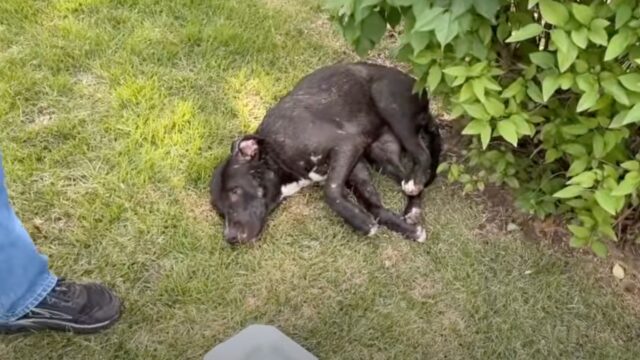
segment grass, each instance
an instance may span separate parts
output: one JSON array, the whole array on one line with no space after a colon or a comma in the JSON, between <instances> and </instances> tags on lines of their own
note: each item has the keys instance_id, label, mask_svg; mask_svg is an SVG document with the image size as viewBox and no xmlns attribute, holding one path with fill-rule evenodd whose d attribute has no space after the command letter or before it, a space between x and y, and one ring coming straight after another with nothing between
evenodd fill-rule
<instances>
[{"instance_id":1,"label":"grass","mask_svg":"<svg viewBox=\"0 0 640 360\"><path fill-rule=\"evenodd\" d=\"M40 249L50 256L53 271L74 279L99 279L114 287L126 302L126 312L117 327L94 337L50 333L0 337L0 359L199 359L216 344L252 323L274 324L322 359L465 359L469 358L548 359L640 359L640 318L619 301L617 292L597 282L598 272L590 264L520 240L518 235L487 235L476 230L483 221L483 210L440 182L429 190L425 221L431 230L430 241L422 247L385 232L374 238L360 238L322 204L318 190L307 190L278 209L260 246L233 250L222 244L220 222L208 208L207 184L212 167L227 154L231 139L255 128L262 114L304 74L324 64L351 57L338 37L326 24L316 0L175 1L147 0L68 0L46 1L7 0L0 2L0 141L13 202ZM377 179L388 204L399 209L402 203L396 188L384 179Z\"/></svg>"}]
</instances>

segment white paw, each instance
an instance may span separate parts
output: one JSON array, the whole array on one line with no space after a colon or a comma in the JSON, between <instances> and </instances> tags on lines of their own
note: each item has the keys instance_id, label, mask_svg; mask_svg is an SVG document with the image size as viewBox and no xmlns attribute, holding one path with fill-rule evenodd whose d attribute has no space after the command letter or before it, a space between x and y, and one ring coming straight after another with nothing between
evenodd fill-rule
<instances>
[{"instance_id":1,"label":"white paw","mask_svg":"<svg viewBox=\"0 0 640 360\"><path fill-rule=\"evenodd\" d=\"M419 194L421 190L415 183L414 180L409 180L411 181L406 182L403 180L401 184L403 192L407 195L411 196L415 196Z\"/></svg>"},{"instance_id":2,"label":"white paw","mask_svg":"<svg viewBox=\"0 0 640 360\"><path fill-rule=\"evenodd\" d=\"M427 234L426 230L423 227L419 226L416 235L416 242L423 243L425 242L427 238Z\"/></svg>"},{"instance_id":3,"label":"white paw","mask_svg":"<svg viewBox=\"0 0 640 360\"><path fill-rule=\"evenodd\" d=\"M410 212L409 213L405 215L405 221L410 224L414 225L419 223L422 215L422 213L421 209L417 208L412 208Z\"/></svg>"},{"instance_id":4,"label":"white paw","mask_svg":"<svg viewBox=\"0 0 640 360\"><path fill-rule=\"evenodd\" d=\"M370 237L376 235L379 229L379 224L378 226L377 224L372 227L367 235L368 236Z\"/></svg>"}]
</instances>

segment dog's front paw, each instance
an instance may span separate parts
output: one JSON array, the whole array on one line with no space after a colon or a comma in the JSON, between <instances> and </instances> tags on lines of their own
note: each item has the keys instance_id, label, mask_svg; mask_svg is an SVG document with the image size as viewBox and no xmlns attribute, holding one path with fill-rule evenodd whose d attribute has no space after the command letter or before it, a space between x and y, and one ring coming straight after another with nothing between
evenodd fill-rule
<instances>
[{"instance_id":1,"label":"dog's front paw","mask_svg":"<svg viewBox=\"0 0 640 360\"><path fill-rule=\"evenodd\" d=\"M372 226L367 235L368 236L370 237L376 235L379 230L379 226L378 224L374 224L376 225Z\"/></svg>"},{"instance_id":2,"label":"dog's front paw","mask_svg":"<svg viewBox=\"0 0 640 360\"><path fill-rule=\"evenodd\" d=\"M427 233L425 229L421 226L418 226L417 230L415 234L414 240L419 243L423 243L426 242L427 237Z\"/></svg>"},{"instance_id":3,"label":"dog's front paw","mask_svg":"<svg viewBox=\"0 0 640 360\"><path fill-rule=\"evenodd\" d=\"M408 213L404 215L404 218L407 223L412 225L416 225L420 222L422 217L422 213L421 209L417 208L412 208Z\"/></svg>"},{"instance_id":4,"label":"dog's front paw","mask_svg":"<svg viewBox=\"0 0 640 360\"><path fill-rule=\"evenodd\" d=\"M420 194L423 189L423 187L419 185L412 179L412 180L407 181L403 180L401 184L403 192L407 195L410 196L416 196Z\"/></svg>"}]
</instances>

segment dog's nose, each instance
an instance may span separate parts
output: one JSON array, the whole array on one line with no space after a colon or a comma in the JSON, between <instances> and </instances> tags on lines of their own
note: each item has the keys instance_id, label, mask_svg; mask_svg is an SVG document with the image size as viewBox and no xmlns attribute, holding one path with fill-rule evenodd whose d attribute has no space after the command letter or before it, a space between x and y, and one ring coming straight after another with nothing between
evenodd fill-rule
<instances>
[{"instance_id":1,"label":"dog's nose","mask_svg":"<svg viewBox=\"0 0 640 360\"><path fill-rule=\"evenodd\" d=\"M241 231L234 227L232 228L228 228L225 232L225 238L228 243L234 245L245 242L248 238L248 234L247 231Z\"/></svg>"},{"instance_id":2,"label":"dog's nose","mask_svg":"<svg viewBox=\"0 0 640 360\"><path fill-rule=\"evenodd\" d=\"M233 245L238 243L239 241L239 235L237 230L233 228L226 228L224 232L225 238L225 239L228 243Z\"/></svg>"}]
</instances>

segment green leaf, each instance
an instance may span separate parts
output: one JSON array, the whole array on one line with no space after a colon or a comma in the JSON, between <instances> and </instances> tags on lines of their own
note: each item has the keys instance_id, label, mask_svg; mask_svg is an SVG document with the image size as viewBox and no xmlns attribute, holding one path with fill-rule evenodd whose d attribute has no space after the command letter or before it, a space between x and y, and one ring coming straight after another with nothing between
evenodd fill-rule
<instances>
[{"instance_id":1,"label":"green leaf","mask_svg":"<svg viewBox=\"0 0 640 360\"><path fill-rule=\"evenodd\" d=\"M436 20L436 26L435 31L436 37L440 43L442 48L452 40L458 33L458 22L454 20L450 12L446 12Z\"/></svg>"},{"instance_id":2,"label":"green leaf","mask_svg":"<svg viewBox=\"0 0 640 360\"><path fill-rule=\"evenodd\" d=\"M463 129L462 134L465 135L477 135L482 133L486 128L490 128L490 126L489 122L484 120L474 119Z\"/></svg>"},{"instance_id":3,"label":"green leaf","mask_svg":"<svg viewBox=\"0 0 640 360\"><path fill-rule=\"evenodd\" d=\"M610 226L606 224L601 224L603 225L598 226L598 230L601 234L614 241L617 241L617 237L615 232Z\"/></svg>"},{"instance_id":4,"label":"green leaf","mask_svg":"<svg viewBox=\"0 0 640 360\"><path fill-rule=\"evenodd\" d=\"M569 14L567 8L562 4L558 2L551 0L539 0L539 6L541 14L545 21L557 26L565 26L569 19Z\"/></svg>"},{"instance_id":5,"label":"green leaf","mask_svg":"<svg viewBox=\"0 0 640 360\"><path fill-rule=\"evenodd\" d=\"M442 71L439 65L437 64L436 64L430 68L427 78L427 85L430 92L434 92L434 91L441 81L442 77Z\"/></svg>"},{"instance_id":6,"label":"green leaf","mask_svg":"<svg viewBox=\"0 0 640 360\"><path fill-rule=\"evenodd\" d=\"M618 136L619 132L615 131L606 131L604 135L605 145L605 153L607 153L613 149L618 144L620 140ZM617 173L610 176L613 177L617 177Z\"/></svg>"},{"instance_id":7,"label":"green leaf","mask_svg":"<svg viewBox=\"0 0 640 360\"><path fill-rule=\"evenodd\" d=\"M523 74L525 78L525 79L530 80L534 78L537 73L537 67L535 64L531 64L524 70Z\"/></svg>"},{"instance_id":8,"label":"green leaf","mask_svg":"<svg viewBox=\"0 0 640 360\"><path fill-rule=\"evenodd\" d=\"M485 94L485 87L484 83L481 78L479 78L472 80L471 83L473 91L476 96L481 102L485 103L486 99Z\"/></svg>"},{"instance_id":9,"label":"green leaf","mask_svg":"<svg viewBox=\"0 0 640 360\"><path fill-rule=\"evenodd\" d=\"M533 130L531 125L527 122L523 116L519 114L515 114L510 117L509 120L510 121L514 124L516 128L518 133L522 135L526 135L530 136L533 135Z\"/></svg>"},{"instance_id":10,"label":"green leaf","mask_svg":"<svg viewBox=\"0 0 640 360\"><path fill-rule=\"evenodd\" d=\"M495 19L495 16L500 7L499 0L474 0L473 5L477 13L481 15L493 23Z\"/></svg>"},{"instance_id":11,"label":"green leaf","mask_svg":"<svg viewBox=\"0 0 640 360\"><path fill-rule=\"evenodd\" d=\"M607 46L608 42L608 35L604 27L601 27L593 24L596 22L594 21L590 27L588 36L590 40L591 41L596 44L604 46Z\"/></svg>"},{"instance_id":12,"label":"green leaf","mask_svg":"<svg viewBox=\"0 0 640 360\"><path fill-rule=\"evenodd\" d=\"M504 180L511 188L518 189L520 185L518 181L515 177L511 176L507 177Z\"/></svg>"},{"instance_id":13,"label":"green leaf","mask_svg":"<svg viewBox=\"0 0 640 360\"><path fill-rule=\"evenodd\" d=\"M373 12L363 20L362 25L362 29L363 35L372 41L372 42L377 43L382 37L386 31L387 25L386 21L382 17L378 12Z\"/></svg>"},{"instance_id":14,"label":"green leaf","mask_svg":"<svg viewBox=\"0 0 640 360\"><path fill-rule=\"evenodd\" d=\"M484 105L489 114L493 116L494 117L501 117L505 112L505 107L503 103L493 97L487 97L485 103L484 101Z\"/></svg>"},{"instance_id":15,"label":"green leaf","mask_svg":"<svg viewBox=\"0 0 640 360\"><path fill-rule=\"evenodd\" d=\"M586 150L584 146L577 143L568 143L570 144L565 144L561 146L561 148L564 152L577 157L585 156L587 154Z\"/></svg>"},{"instance_id":16,"label":"green leaf","mask_svg":"<svg viewBox=\"0 0 640 360\"><path fill-rule=\"evenodd\" d=\"M571 178L567 183L567 184L572 185L579 185L585 189L590 188L594 185L596 178L596 174L592 171L586 171L588 172L583 172Z\"/></svg>"},{"instance_id":17,"label":"green leaf","mask_svg":"<svg viewBox=\"0 0 640 360\"><path fill-rule=\"evenodd\" d=\"M466 82L462 87L460 91L459 97L459 101L464 103L470 100L474 99L474 94L472 86L472 82Z\"/></svg>"},{"instance_id":18,"label":"green leaf","mask_svg":"<svg viewBox=\"0 0 640 360\"><path fill-rule=\"evenodd\" d=\"M604 57L604 61L608 61L615 58L624 52L626 48L630 43L631 40L628 32L624 31L620 31L611 38L607 47Z\"/></svg>"},{"instance_id":19,"label":"green leaf","mask_svg":"<svg viewBox=\"0 0 640 360\"><path fill-rule=\"evenodd\" d=\"M502 87L494 80L490 77L486 76L484 77L481 78L481 79L484 84L486 88L495 91L501 91L502 89Z\"/></svg>"},{"instance_id":20,"label":"green leaf","mask_svg":"<svg viewBox=\"0 0 640 360\"><path fill-rule=\"evenodd\" d=\"M574 16L581 24L588 26L595 15L593 10L590 6L574 3L571 4L571 9Z\"/></svg>"},{"instance_id":21,"label":"green leaf","mask_svg":"<svg viewBox=\"0 0 640 360\"><path fill-rule=\"evenodd\" d=\"M514 81L505 89L501 95L501 97L506 98L510 98L521 92L523 88L524 82L523 78L519 78Z\"/></svg>"},{"instance_id":22,"label":"green leaf","mask_svg":"<svg viewBox=\"0 0 640 360\"><path fill-rule=\"evenodd\" d=\"M492 134L492 130L491 126L487 126L487 127L483 129L480 135L483 149L486 149L490 141Z\"/></svg>"},{"instance_id":23,"label":"green leaf","mask_svg":"<svg viewBox=\"0 0 640 360\"><path fill-rule=\"evenodd\" d=\"M537 84L536 85L533 81L529 81L527 84L527 93L530 98L535 101L539 103L544 103L540 89Z\"/></svg>"},{"instance_id":24,"label":"green leaf","mask_svg":"<svg viewBox=\"0 0 640 360\"><path fill-rule=\"evenodd\" d=\"M618 79L623 86L629 90L636 92L640 92L640 74L636 73L630 73L619 76Z\"/></svg>"},{"instance_id":25,"label":"green leaf","mask_svg":"<svg viewBox=\"0 0 640 360\"><path fill-rule=\"evenodd\" d=\"M629 112L628 110L624 110L624 111L619 112L613 119L609 125L609 128L618 128L623 126L624 125L624 121Z\"/></svg>"},{"instance_id":26,"label":"green leaf","mask_svg":"<svg viewBox=\"0 0 640 360\"><path fill-rule=\"evenodd\" d=\"M560 85L560 80L558 75L549 75L544 78L542 84L542 88L543 102L547 102L552 95L553 95Z\"/></svg>"},{"instance_id":27,"label":"green leaf","mask_svg":"<svg viewBox=\"0 0 640 360\"><path fill-rule=\"evenodd\" d=\"M564 73L559 77L560 87L560 88L564 90L568 90L573 85L574 81L574 77L572 73Z\"/></svg>"},{"instance_id":28,"label":"green leaf","mask_svg":"<svg viewBox=\"0 0 640 360\"><path fill-rule=\"evenodd\" d=\"M529 54L529 59L530 57L531 62L539 66L544 69L548 69L554 67L555 63L555 57L551 53L544 51L534 52Z\"/></svg>"},{"instance_id":29,"label":"green leaf","mask_svg":"<svg viewBox=\"0 0 640 360\"><path fill-rule=\"evenodd\" d=\"M468 68L465 66L454 66L452 67L444 68L443 73L453 76L460 77L464 77L468 76Z\"/></svg>"},{"instance_id":30,"label":"green leaf","mask_svg":"<svg viewBox=\"0 0 640 360\"><path fill-rule=\"evenodd\" d=\"M452 12L452 16L455 18L462 14L466 12L471 8L473 4L473 0L452 0L451 2L450 11Z\"/></svg>"},{"instance_id":31,"label":"green leaf","mask_svg":"<svg viewBox=\"0 0 640 360\"><path fill-rule=\"evenodd\" d=\"M639 171L640 169L640 162L635 160L632 160L622 163L620 166L625 169L629 171Z\"/></svg>"},{"instance_id":32,"label":"green leaf","mask_svg":"<svg viewBox=\"0 0 640 360\"><path fill-rule=\"evenodd\" d=\"M578 55L579 51L577 47L573 43L569 43L566 49L561 50L559 49L557 53L558 63L558 67L561 72L565 72L573 63L576 59Z\"/></svg>"},{"instance_id":33,"label":"green leaf","mask_svg":"<svg viewBox=\"0 0 640 360\"><path fill-rule=\"evenodd\" d=\"M524 40L538 36L543 30L543 28L540 24L536 23L530 23L519 29L513 31L510 37L506 41L507 43L523 41Z\"/></svg>"},{"instance_id":34,"label":"green leaf","mask_svg":"<svg viewBox=\"0 0 640 360\"><path fill-rule=\"evenodd\" d=\"M574 248L581 248L585 246L588 242L588 239L586 238L580 238L573 236L570 239L569 245Z\"/></svg>"},{"instance_id":35,"label":"green leaf","mask_svg":"<svg viewBox=\"0 0 640 360\"><path fill-rule=\"evenodd\" d=\"M616 196L625 196L631 194L637 190L640 183L640 177L638 172L631 172L626 175L624 180L611 192L611 195Z\"/></svg>"},{"instance_id":36,"label":"green leaf","mask_svg":"<svg viewBox=\"0 0 640 360\"><path fill-rule=\"evenodd\" d=\"M571 42L567 34L564 30L560 29L555 29L551 31L551 40L558 50L559 51L563 50L564 52Z\"/></svg>"},{"instance_id":37,"label":"green leaf","mask_svg":"<svg viewBox=\"0 0 640 360\"><path fill-rule=\"evenodd\" d=\"M580 74L585 73L589 70L589 65L586 61L579 59L577 59L574 64L575 66L576 71Z\"/></svg>"},{"instance_id":38,"label":"green leaf","mask_svg":"<svg viewBox=\"0 0 640 360\"><path fill-rule=\"evenodd\" d=\"M571 34L571 38L576 45L581 48L584 49L587 47L588 43L588 35L589 31L586 27L582 27L580 28L572 31Z\"/></svg>"},{"instance_id":39,"label":"green leaf","mask_svg":"<svg viewBox=\"0 0 640 360\"><path fill-rule=\"evenodd\" d=\"M449 170L450 164L447 162L442 162L444 163L440 163L437 168L436 171L437 174L440 174Z\"/></svg>"},{"instance_id":40,"label":"green leaf","mask_svg":"<svg viewBox=\"0 0 640 360\"><path fill-rule=\"evenodd\" d=\"M615 216L616 214L617 202L614 196L612 196L608 191L600 189L596 191L594 196L599 206L610 214Z\"/></svg>"},{"instance_id":41,"label":"green leaf","mask_svg":"<svg viewBox=\"0 0 640 360\"><path fill-rule=\"evenodd\" d=\"M563 133L569 135L584 135L591 129L584 124L574 124L572 125L568 125L564 126L561 128Z\"/></svg>"},{"instance_id":42,"label":"green leaf","mask_svg":"<svg viewBox=\"0 0 640 360\"><path fill-rule=\"evenodd\" d=\"M428 45L432 38L432 34L429 32L414 32L409 35L410 43L414 50L414 54L418 53L422 50ZM418 56L414 58L414 62L426 64L432 60L432 56Z\"/></svg>"},{"instance_id":43,"label":"green leaf","mask_svg":"<svg viewBox=\"0 0 640 360\"><path fill-rule=\"evenodd\" d=\"M567 175L571 177L581 173L585 170L590 161L590 158L586 156L582 157L577 159L578 160L573 161L570 167L567 172Z\"/></svg>"},{"instance_id":44,"label":"green leaf","mask_svg":"<svg viewBox=\"0 0 640 360\"><path fill-rule=\"evenodd\" d=\"M487 121L490 119L490 115L486 112L482 104L478 103L473 103L471 104L462 104L462 106L465 110L472 118L476 119L487 120Z\"/></svg>"},{"instance_id":45,"label":"green leaf","mask_svg":"<svg viewBox=\"0 0 640 360\"><path fill-rule=\"evenodd\" d=\"M633 12L630 6L626 4L620 4L616 10L615 25L615 29L618 30L630 20L632 16L632 12Z\"/></svg>"},{"instance_id":46,"label":"green leaf","mask_svg":"<svg viewBox=\"0 0 640 360\"><path fill-rule=\"evenodd\" d=\"M599 133L595 132L593 136L592 143L593 154L596 158L600 159L601 158L605 155L604 146L604 140L603 136Z\"/></svg>"},{"instance_id":47,"label":"green leaf","mask_svg":"<svg viewBox=\"0 0 640 360\"><path fill-rule=\"evenodd\" d=\"M640 104L635 104L629 111L623 121L622 125L626 125L632 123L640 122Z\"/></svg>"},{"instance_id":48,"label":"green leaf","mask_svg":"<svg viewBox=\"0 0 640 360\"><path fill-rule=\"evenodd\" d=\"M606 246L603 242L596 240L594 240L591 245L591 248L594 253L598 256L602 258L606 258L608 253L608 250Z\"/></svg>"},{"instance_id":49,"label":"green leaf","mask_svg":"<svg viewBox=\"0 0 640 360\"><path fill-rule=\"evenodd\" d=\"M596 92L585 92L581 97L577 105L576 111L581 112L589 109L594 106L599 98L599 94Z\"/></svg>"},{"instance_id":50,"label":"green leaf","mask_svg":"<svg viewBox=\"0 0 640 360\"><path fill-rule=\"evenodd\" d=\"M572 234L579 238L586 238L590 236L591 235L591 231L587 228L581 226L573 225L568 225L568 229L570 230Z\"/></svg>"},{"instance_id":51,"label":"green leaf","mask_svg":"<svg viewBox=\"0 0 640 360\"><path fill-rule=\"evenodd\" d=\"M537 4L538 4L539 0L528 0L528 3L527 8L530 9Z\"/></svg>"},{"instance_id":52,"label":"green leaf","mask_svg":"<svg viewBox=\"0 0 640 360\"><path fill-rule=\"evenodd\" d=\"M550 148L552 149L548 149L545 154L545 163L550 163L554 161L562 156L562 153L558 150L554 148Z\"/></svg>"},{"instance_id":53,"label":"green leaf","mask_svg":"<svg viewBox=\"0 0 640 360\"><path fill-rule=\"evenodd\" d=\"M433 7L431 8L427 8L419 14L416 14L416 22L413 29L414 32L419 31L428 31L432 30L436 28L436 21L441 14L446 10L441 7Z\"/></svg>"},{"instance_id":54,"label":"green leaf","mask_svg":"<svg viewBox=\"0 0 640 360\"><path fill-rule=\"evenodd\" d=\"M611 78L600 82L606 93L610 95L618 102L626 106L630 106L630 102L625 89L621 86L615 78Z\"/></svg>"},{"instance_id":55,"label":"green leaf","mask_svg":"<svg viewBox=\"0 0 640 360\"><path fill-rule=\"evenodd\" d=\"M481 40L484 45L488 45L490 43L493 36L493 32L490 25L485 22L479 26L478 30L478 34Z\"/></svg>"},{"instance_id":56,"label":"green leaf","mask_svg":"<svg viewBox=\"0 0 640 360\"><path fill-rule=\"evenodd\" d=\"M515 125L511 122L507 120L500 120L497 125L497 131L499 135L500 135L515 147L517 146L518 140L518 136L517 131Z\"/></svg>"},{"instance_id":57,"label":"green leaf","mask_svg":"<svg viewBox=\"0 0 640 360\"><path fill-rule=\"evenodd\" d=\"M584 189L580 186L574 185L570 185L557 192L552 197L564 199L573 198L574 198L580 195L584 192Z\"/></svg>"},{"instance_id":58,"label":"green leaf","mask_svg":"<svg viewBox=\"0 0 640 360\"><path fill-rule=\"evenodd\" d=\"M576 77L576 81L578 88L584 92L596 92L599 90L598 86L597 79L594 75L587 73L581 74Z\"/></svg>"}]
</instances>

